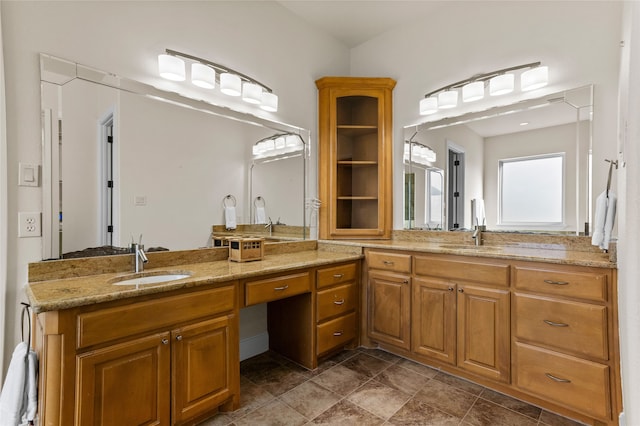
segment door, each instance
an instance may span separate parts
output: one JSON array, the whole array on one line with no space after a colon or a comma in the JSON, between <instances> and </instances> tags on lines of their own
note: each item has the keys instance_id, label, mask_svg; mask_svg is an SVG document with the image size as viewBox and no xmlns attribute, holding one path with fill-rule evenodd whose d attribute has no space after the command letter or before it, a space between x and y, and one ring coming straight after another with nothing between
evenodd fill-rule
<instances>
[{"instance_id":1,"label":"door","mask_svg":"<svg viewBox=\"0 0 640 426\"><path fill-rule=\"evenodd\" d=\"M411 299L410 286L410 277L406 275L369 271L368 284L369 309L368 314L368 335L373 340L390 344L406 350L410 350L410 328L411 312L410 303Z\"/></svg>"},{"instance_id":2,"label":"door","mask_svg":"<svg viewBox=\"0 0 640 426\"><path fill-rule=\"evenodd\" d=\"M412 352L431 357L450 364L455 365L456 359L456 285L448 281L432 278L414 278L412 285Z\"/></svg>"},{"instance_id":3,"label":"door","mask_svg":"<svg viewBox=\"0 0 640 426\"><path fill-rule=\"evenodd\" d=\"M458 312L458 366L471 372L496 380L508 382L510 370L510 351L509 340L510 336L509 291L491 288L458 284Z\"/></svg>"},{"instance_id":4,"label":"door","mask_svg":"<svg viewBox=\"0 0 640 426\"><path fill-rule=\"evenodd\" d=\"M77 357L78 377L78 387L76 397L76 417L78 425L120 426L125 425L168 425L170 418L170 356L169 333L159 333L83 354Z\"/></svg>"},{"instance_id":5,"label":"door","mask_svg":"<svg viewBox=\"0 0 640 426\"><path fill-rule=\"evenodd\" d=\"M173 392L173 424L179 424L198 415L215 410L218 406L232 395L233 378L239 368L236 354L238 346L237 342L232 341L231 330L232 324L236 319L235 315L228 315L223 317L204 321L172 331L171 336L173 344L172 360L173 364L172 384Z\"/></svg>"}]
</instances>

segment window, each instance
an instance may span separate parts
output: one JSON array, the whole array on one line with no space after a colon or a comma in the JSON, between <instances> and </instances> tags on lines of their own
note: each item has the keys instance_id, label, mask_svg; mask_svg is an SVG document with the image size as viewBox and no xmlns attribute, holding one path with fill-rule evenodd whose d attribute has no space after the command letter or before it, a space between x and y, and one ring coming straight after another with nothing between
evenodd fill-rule
<instances>
[{"instance_id":1,"label":"window","mask_svg":"<svg viewBox=\"0 0 640 426\"><path fill-rule=\"evenodd\" d=\"M499 224L504 225L562 225L564 221L564 153L499 160L500 190L499 198L500 208Z\"/></svg>"}]
</instances>

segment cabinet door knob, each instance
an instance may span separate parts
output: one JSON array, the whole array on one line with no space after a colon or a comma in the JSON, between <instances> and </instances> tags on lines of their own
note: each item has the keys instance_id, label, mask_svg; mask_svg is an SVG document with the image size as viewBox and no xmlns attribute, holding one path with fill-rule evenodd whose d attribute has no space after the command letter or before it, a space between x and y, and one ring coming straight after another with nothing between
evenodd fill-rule
<instances>
[{"instance_id":1,"label":"cabinet door knob","mask_svg":"<svg viewBox=\"0 0 640 426\"><path fill-rule=\"evenodd\" d=\"M570 324L554 322L549 320L544 319L543 322L551 326L558 327L568 327L569 325Z\"/></svg>"},{"instance_id":2,"label":"cabinet door knob","mask_svg":"<svg viewBox=\"0 0 640 426\"><path fill-rule=\"evenodd\" d=\"M274 291L282 291L288 289L288 285L285 285L280 287L276 287L275 286Z\"/></svg>"},{"instance_id":3,"label":"cabinet door knob","mask_svg":"<svg viewBox=\"0 0 640 426\"><path fill-rule=\"evenodd\" d=\"M568 282L562 281L558 281L546 279L543 281L548 284L555 285L567 285L570 283Z\"/></svg>"},{"instance_id":4,"label":"cabinet door knob","mask_svg":"<svg viewBox=\"0 0 640 426\"><path fill-rule=\"evenodd\" d=\"M164 338L164 339L161 340L161 343L165 345L167 345L169 343L169 339Z\"/></svg>"},{"instance_id":5,"label":"cabinet door knob","mask_svg":"<svg viewBox=\"0 0 640 426\"><path fill-rule=\"evenodd\" d=\"M464 289L463 288L459 288L461 289L458 289L459 294L460 293L464 293Z\"/></svg>"},{"instance_id":6,"label":"cabinet door knob","mask_svg":"<svg viewBox=\"0 0 640 426\"><path fill-rule=\"evenodd\" d=\"M181 335L177 335L176 338L177 341L181 341L183 338L183 336Z\"/></svg>"},{"instance_id":7,"label":"cabinet door knob","mask_svg":"<svg viewBox=\"0 0 640 426\"><path fill-rule=\"evenodd\" d=\"M451 292L455 290L454 289L453 287L448 287L448 289L447 290Z\"/></svg>"},{"instance_id":8,"label":"cabinet door knob","mask_svg":"<svg viewBox=\"0 0 640 426\"><path fill-rule=\"evenodd\" d=\"M339 331L337 331L333 333L333 337L334 336L338 337L343 335L343 331L341 330Z\"/></svg>"},{"instance_id":9,"label":"cabinet door knob","mask_svg":"<svg viewBox=\"0 0 640 426\"><path fill-rule=\"evenodd\" d=\"M560 378L549 373L545 373L546 376L550 379L556 382L563 383L571 383L571 380L567 379Z\"/></svg>"},{"instance_id":10,"label":"cabinet door knob","mask_svg":"<svg viewBox=\"0 0 640 426\"><path fill-rule=\"evenodd\" d=\"M344 299L340 299L342 300L338 300L334 301L335 306L336 305L340 305L344 304Z\"/></svg>"},{"instance_id":11,"label":"cabinet door knob","mask_svg":"<svg viewBox=\"0 0 640 426\"><path fill-rule=\"evenodd\" d=\"M403 284L409 284L409 280L405 279L404 281L403 279Z\"/></svg>"}]
</instances>

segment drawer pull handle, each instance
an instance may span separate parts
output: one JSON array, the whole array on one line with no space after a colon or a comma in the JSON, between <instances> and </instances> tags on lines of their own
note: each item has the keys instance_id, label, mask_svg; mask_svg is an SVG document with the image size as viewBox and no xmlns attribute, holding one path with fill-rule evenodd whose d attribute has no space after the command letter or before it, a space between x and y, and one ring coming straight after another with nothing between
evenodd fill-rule
<instances>
[{"instance_id":1,"label":"drawer pull handle","mask_svg":"<svg viewBox=\"0 0 640 426\"><path fill-rule=\"evenodd\" d=\"M343 331L341 330L339 331L337 331L333 333L333 336L338 337L343 335Z\"/></svg>"},{"instance_id":2,"label":"drawer pull handle","mask_svg":"<svg viewBox=\"0 0 640 426\"><path fill-rule=\"evenodd\" d=\"M341 274L334 274L333 277L335 279L340 279L344 277L344 274L340 273Z\"/></svg>"},{"instance_id":3,"label":"drawer pull handle","mask_svg":"<svg viewBox=\"0 0 640 426\"><path fill-rule=\"evenodd\" d=\"M280 287L276 287L275 286L274 291L282 291L288 289L289 286L287 285L285 285Z\"/></svg>"},{"instance_id":4,"label":"drawer pull handle","mask_svg":"<svg viewBox=\"0 0 640 426\"><path fill-rule=\"evenodd\" d=\"M334 301L334 304L337 305L343 305L345 301L343 300L345 299L341 299L341 300Z\"/></svg>"},{"instance_id":5,"label":"drawer pull handle","mask_svg":"<svg viewBox=\"0 0 640 426\"><path fill-rule=\"evenodd\" d=\"M544 282L548 284L557 285L567 285L570 283L568 282L562 281L558 281L545 279Z\"/></svg>"},{"instance_id":6,"label":"drawer pull handle","mask_svg":"<svg viewBox=\"0 0 640 426\"><path fill-rule=\"evenodd\" d=\"M180 341L184 338L183 337L182 335L178 335L177 337L176 335L176 340L179 341Z\"/></svg>"},{"instance_id":7,"label":"drawer pull handle","mask_svg":"<svg viewBox=\"0 0 640 426\"><path fill-rule=\"evenodd\" d=\"M545 373L546 376L550 379L557 382L562 383L571 383L571 380L567 379L560 378L553 375L549 373Z\"/></svg>"},{"instance_id":8,"label":"drawer pull handle","mask_svg":"<svg viewBox=\"0 0 640 426\"><path fill-rule=\"evenodd\" d=\"M165 338L166 339L162 339L161 342L162 344L167 345L169 342L169 340Z\"/></svg>"},{"instance_id":9,"label":"drawer pull handle","mask_svg":"<svg viewBox=\"0 0 640 426\"><path fill-rule=\"evenodd\" d=\"M544 319L543 322L551 326L558 327L568 327L569 325L570 324L554 322L549 320Z\"/></svg>"},{"instance_id":10,"label":"drawer pull handle","mask_svg":"<svg viewBox=\"0 0 640 426\"><path fill-rule=\"evenodd\" d=\"M383 261L383 264L387 266L393 266L394 264L394 262L392 261L387 260Z\"/></svg>"}]
</instances>

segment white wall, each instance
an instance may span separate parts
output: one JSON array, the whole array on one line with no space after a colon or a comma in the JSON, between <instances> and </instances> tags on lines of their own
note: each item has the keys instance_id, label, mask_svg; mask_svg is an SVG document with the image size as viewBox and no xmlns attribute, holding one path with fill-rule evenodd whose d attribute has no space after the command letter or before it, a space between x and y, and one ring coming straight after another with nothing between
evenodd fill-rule
<instances>
[{"instance_id":1,"label":"white wall","mask_svg":"<svg viewBox=\"0 0 640 426\"><path fill-rule=\"evenodd\" d=\"M618 76L621 9L622 3L615 1L529 1L493 2L455 1L435 9L435 15L426 20L409 21L403 27L386 33L351 50L351 75L392 77L398 81L394 93L394 168L399 169L402 164L402 127L424 121L418 112L418 103L425 93L476 74L537 61L550 66L550 84L545 88L527 93L530 98L590 84L595 84L594 130L594 191L600 192L606 180L607 169L604 158L615 158L617 80ZM394 228L402 228L402 176L397 173L394 177ZM511 102L514 98L501 97L461 107L449 115L457 115L489 106ZM444 116L436 114L428 118L435 121Z\"/></svg>"},{"instance_id":2,"label":"white wall","mask_svg":"<svg viewBox=\"0 0 640 426\"><path fill-rule=\"evenodd\" d=\"M626 2L624 12L624 23L622 37L624 44L620 65L619 110L618 168L619 184L618 188L619 202L619 230L620 240L618 246L619 286L619 320L621 340L620 349L624 406L626 422L621 424L631 426L640 425L640 364L638 356L640 352L640 287L638 283L640 272L639 256L640 250L640 222L638 213L640 209L640 135L640 82L638 78L640 74L640 4L636 2Z\"/></svg>"},{"instance_id":3,"label":"white wall","mask_svg":"<svg viewBox=\"0 0 640 426\"><path fill-rule=\"evenodd\" d=\"M278 4L272 2L250 1L170 2L58 1L0 1L6 80L8 163L8 273L6 301L5 354L9 354L19 339L18 302L24 300L22 288L27 281L27 264L42 259L42 242L40 238L17 239L17 215L19 211L42 211L42 188L17 188L18 162L39 164L42 158L38 53L42 52L88 65L163 88L184 91L179 84L168 84L157 76L157 55L169 48L192 54L229 66L254 77L271 87L279 96L279 112L270 114L220 95L209 95L208 101L252 112L261 111L262 116L310 129L314 141L316 133L317 101L314 80L325 75L349 75L349 50L334 39L310 27ZM316 153L312 151L310 176L315 176ZM308 187L315 190L317 184L313 180ZM265 24L272 30L264 32Z\"/></svg>"}]
</instances>

